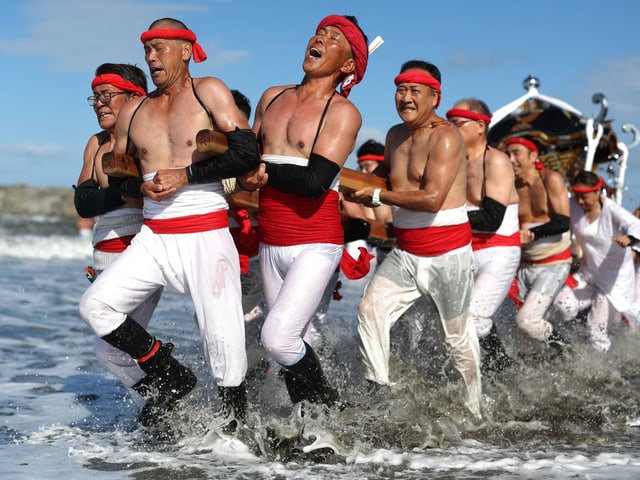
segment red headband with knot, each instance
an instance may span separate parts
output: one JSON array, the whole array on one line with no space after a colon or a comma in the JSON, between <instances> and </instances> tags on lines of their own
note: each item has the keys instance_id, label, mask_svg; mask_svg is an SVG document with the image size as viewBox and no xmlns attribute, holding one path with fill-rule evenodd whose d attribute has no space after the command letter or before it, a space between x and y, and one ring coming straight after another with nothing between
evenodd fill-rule
<instances>
[{"instance_id":1,"label":"red headband with knot","mask_svg":"<svg viewBox=\"0 0 640 480\"><path fill-rule=\"evenodd\" d=\"M193 58L196 63L202 62L208 58L206 54L200 45L196 40L196 36L193 31L185 29L153 29L142 33L140 38L143 43L151 39L161 38L162 39L176 39L185 40L193 44Z\"/></svg>"},{"instance_id":2,"label":"red headband with knot","mask_svg":"<svg viewBox=\"0 0 640 480\"><path fill-rule=\"evenodd\" d=\"M137 93L144 97L146 94L145 90L142 87L137 85L117 74L102 74L95 77L91 84L92 91L96 86L104 84L109 84L126 92Z\"/></svg>"},{"instance_id":3,"label":"red headband with knot","mask_svg":"<svg viewBox=\"0 0 640 480\"><path fill-rule=\"evenodd\" d=\"M480 120L488 125L491 121L492 116L464 109L454 108L447 111L446 115L447 119L454 117L460 117L469 119L474 120Z\"/></svg>"},{"instance_id":4,"label":"red headband with knot","mask_svg":"<svg viewBox=\"0 0 640 480\"><path fill-rule=\"evenodd\" d=\"M427 73L423 71L410 70L402 73L395 77L394 82L396 86L402 83L415 83L422 84L434 89L438 92L438 100L435 108L439 107L441 99L441 85L439 81Z\"/></svg>"},{"instance_id":5,"label":"red headband with knot","mask_svg":"<svg viewBox=\"0 0 640 480\"><path fill-rule=\"evenodd\" d=\"M359 163L366 161L373 161L382 162L384 159L384 155L366 154L365 155L359 156L357 160L358 164Z\"/></svg>"},{"instance_id":6,"label":"red headband with knot","mask_svg":"<svg viewBox=\"0 0 640 480\"><path fill-rule=\"evenodd\" d=\"M340 15L329 15L320 21L315 31L328 26L332 26L338 28L346 38L350 46L355 64L355 70L344 79L340 87L340 93L347 98L352 87L362 81L365 74L368 62L368 47L361 31L355 24L346 18Z\"/></svg>"},{"instance_id":7,"label":"red headband with knot","mask_svg":"<svg viewBox=\"0 0 640 480\"><path fill-rule=\"evenodd\" d=\"M539 155L539 150L537 146L531 141L525 138L517 137L513 137L508 140L507 139L506 146L508 146L514 144L519 144L524 146L533 152L534 152Z\"/></svg>"},{"instance_id":8,"label":"red headband with knot","mask_svg":"<svg viewBox=\"0 0 640 480\"><path fill-rule=\"evenodd\" d=\"M572 186L571 189L574 193L588 193L595 192L601 190L604 185L604 181L602 177L598 177L598 181L595 186L589 187L582 187Z\"/></svg>"}]
</instances>

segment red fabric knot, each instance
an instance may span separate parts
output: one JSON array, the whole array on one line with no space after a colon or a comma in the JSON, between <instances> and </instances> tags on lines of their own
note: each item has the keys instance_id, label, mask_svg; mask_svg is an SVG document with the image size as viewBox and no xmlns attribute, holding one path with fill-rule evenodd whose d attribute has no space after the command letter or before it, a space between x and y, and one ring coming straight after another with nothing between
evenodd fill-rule
<instances>
[{"instance_id":1,"label":"red fabric knot","mask_svg":"<svg viewBox=\"0 0 640 480\"><path fill-rule=\"evenodd\" d=\"M93 91L98 85L109 84L126 92L137 93L144 97L146 94L145 90L140 86L139 86L117 74L108 73L110 74L102 74L95 77L90 85Z\"/></svg>"},{"instance_id":2,"label":"red fabric knot","mask_svg":"<svg viewBox=\"0 0 640 480\"><path fill-rule=\"evenodd\" d=\"M345 276L347 278L353 280L364 278L369 273L371 265L371 260L376 257L369 253L365 247L359 247L358 249L360 253L357 260L350 255L346 249L343 249L342 257L340 263L340 268Z\"/></svg>"},{"instance_id":3,"label":"red fabric knot","mask_svg":"<svg viewBox=\"0 0 640 480\"><path fill-rule=\"evenodd\" d=\"M201 46L196 40L197 37L193 31L186 29L152 29L142 33L140 38L143 43L149 40L158 38L165 39L176 39L188 41L193 45L193 58L196 63L202 62L208 58Z\"/></svg>"},{"instance_id":4,"label":"red fabric knot","mask_svg":"<svg viewBox=\"0 0 640 480\"><path fill-rule=\"evenodd\" d=\"M397 86L402 83L413 83L422 84L434 89L438 92L438 99L435 108L439 107L441 99L441 83L435 78L426 72L419 70L408 70L396 76L394 80L395 85Z\"/></svg>"},{"instance_id":5,"label":"red fabric knot","mask_svg":"<svg viewBox=\"0 0 640 480\"><path fill-rule=\"evenodd\" d=\"M365 74L368 62L368 47L361 31L355 24L343 16L339 15L328 15L319 22L316 31L328 26L332 26L338 28L346 38L350 45L355 63L355 71L344 79L340 87L340 94L347 98L353 86L361 82Z\"/></svg>"},{"instance_id":6,"label":"red fabric knot","mask_svg":"<svg viewBox=\"0 0 640 480\"><path fill-rule=\"evenodd\" d=\"M485 115L481 113L468 110L466 109L454 108L447 111L446 115L447 119L451 119L453 117L459 117L466 118L472 120L479 120L483 121L487 125L491 122L492 116L490 115Z\"/></svg>"}]
</instances>

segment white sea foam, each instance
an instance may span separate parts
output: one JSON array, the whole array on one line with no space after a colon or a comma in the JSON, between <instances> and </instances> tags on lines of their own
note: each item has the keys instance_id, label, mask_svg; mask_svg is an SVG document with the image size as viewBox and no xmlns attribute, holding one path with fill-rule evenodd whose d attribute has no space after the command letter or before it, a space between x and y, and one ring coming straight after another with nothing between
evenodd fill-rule
<instances>
[{"instance_id":1,"label":"white sea foam","mask_svg":"<svg viewBox=\"0 0 640 480\"><path fill-rule=\"evenodd\" d=\"M81 253L84 240L70 236L32 238L23 235L0 247L0 288L4 300L0 304L0 478L12 480L62 478L66 480L140 478L153 480L166 478L347 479L420 478L636 479L640 470L639 440L640 400L637 396L638 337L622 330L614 336L614 347L608 356L590 354L586 346L577 345L578 360L543 368L523 368L516 377L484 384L492 417L479 425L467 423L451 405L449 386L428 377L440 343L435 326L426 327L418 350L393 349L394 389L390 398L372 410L353 408L318 417L316 423L342 442L344 456L318 463L302 458L284 459L269 451L266 456L256 449L257 438L267 444L266 428L274 425L294 436L299 426L288 417L292 409L275 366L249 395L253 425L246 436L228 437L214 427L217 396L209 369L202 360L201 345L188 296L164 295L150 326L152 333L176 343L175 355L195 368L200 384L185 401L189 430L174 445L154 444L135 422L137 410L124 388L98 365L93 352L93 334L78 316L77 303L88 284L81 271L91 254L68 257L56 256L54 249L64 247ZM332 304L326 316L328 350L323 354L329 376L350 399L359 401L360 370L355 329L355 310L364 285L342 279L342 300ZM47 252L7 255L7 249L17 251L25 244ZM320 431L312 424L307 432Z\"/></svg>"}]
</instances>

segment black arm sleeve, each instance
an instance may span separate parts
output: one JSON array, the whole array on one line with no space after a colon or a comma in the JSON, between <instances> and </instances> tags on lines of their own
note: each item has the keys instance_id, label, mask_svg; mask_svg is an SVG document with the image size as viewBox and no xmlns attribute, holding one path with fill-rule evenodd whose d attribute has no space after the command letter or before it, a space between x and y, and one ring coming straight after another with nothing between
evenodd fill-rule
<instances>
[{"instance_id":1,"label":"black arm sleeve","mask_svg":"<svg viewBox=\"0 0 640 480\"><path fill-rule=\"evenodd\" d=\"M96 181L92 179L88 179L76 187L74 185L74 205L79 216L83 218L89 218L100 215L117 208L125 203L117 192L110 188L100 188Z\"/></svg>"},{"instance_id":2,"label":"black arm sleeve","mask_svg":"<svg viewBox=\"0 0 640 480\"><path fill-rule=\"evenodd\" d=\"M229 149L220 155L210 157L187 167L187 176L189 184L198 183L205 183L240 176L257 168L260 163L260 155L257 142L256 137L252 130L235 128L237 130L226 133Z\"/></svg>"},{"instance_id":3,"label":"black arm sleeve","mask_svg":"<svg viewBox=\"0 0 640 480\"><path fill-rule=\"evenodd\" d=\"M482 207L477 210L473 210L468 212L469 221L473 230L488 232L494 232L498 230L503 220L506 210L506 206L489 197L485 196L482 201Z\"/></svg>"},{"instance_id":4,"label":"black arm sleeve","mask_svg":"<svg viewBox=\"0 0 640 480\"><path fill-rule=\"evenodd\" d=\"M557 234L563 233L569 230L570 226L570 219L568 216L555 213L551 215L550 221L546 223L530 229L533 234L535 239L541 238Z\"/></svg>"},{"instance_id":5,"label":"black arm sleeve","mask_svg":"<svg viewBox=\"0 0 640 480\"><path fill-rule=\"evenodd\" d=\"M292 193L315 198L326 192L331 186L336 176L340 171L340 166L324 157L318 154L312 153L309 159L308 165L305 167L297 165L267 163L266 170L269 176L268 183L272 186L286 193Z\"/></svg>"},{"instance_id":6,"label":"black arm sleeve","mask_svg":"<svg viewBox=\"0 0 640 480\"><path fill-rule=\"evenodd\" d=\"M108 178L109 184L109 188L115 191L120 196L124 196L134 198L143 198L143 195L141 191L141 186L144 181L141 177L137 178L120 178L109 176Z\"/></svg>"}]
</instances>

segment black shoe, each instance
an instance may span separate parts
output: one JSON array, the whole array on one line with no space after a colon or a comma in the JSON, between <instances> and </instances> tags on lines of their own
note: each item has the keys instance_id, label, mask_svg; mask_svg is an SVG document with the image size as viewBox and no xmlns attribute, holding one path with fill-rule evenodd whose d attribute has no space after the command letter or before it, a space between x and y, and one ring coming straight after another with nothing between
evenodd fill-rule
<instances>
[{"instance_id":1,"label":"black shoe","mask_svg":"<svg viewBox=\"0 0 640 480\"><path fill-rule=\"evenodd\" d=\"M141 410L138 419L144 427L151 427L161 422L164 416L175 408L179 401L183 398L195 387L197 380L191 369L181 364L171 355L173 343L161 344L157 352L150 358L143 362L139 362L140 368L148 374L133 387L146 401Z\"/></svg>"},{"instance_id":2,"label":"black shoe","mask_svg":"<svg viewBox=\"0 0 640 480\"><path fill-rule=\"evenodd\" d=\"M480 346L486 352L482 361L481 370L487 372L500 372L516 364L516 361L509 357L497 333L497 329L494 323L491 328L490 332L485 336L479 339Z\"/></svg>"},{"instance_id":3,"label":"black shoe","mask_svg":"<svg viewBox=\"0 0 640 480\"><path fill-rule=\"evenodd\" d=\"M330 407L337 403L339 399L338 393L328 382L323 372L318 358L312 348L305 341L306 352L302 359L295 364L290 366L284 367L282 374L290 397L293 403L298 403L305 400L314 403L324 404Z\"/></svg>"},{"instance_id":4,"label":"black shoe","mask_svg":"<svg viewBox=\"0 0 640 480\"><path fill-rule=\"evenodd\" d=\"M248 405L245 386L244 382L240 385L235 387L218 387L219 395L222 402L222 414L230 420L223 428L223 433L230 434L236 432L240 425L245 424Z\"/></svg>"}]
</instances>

